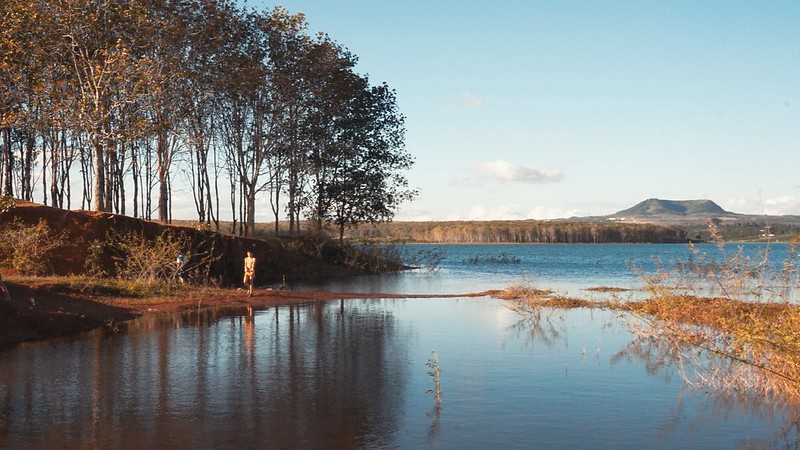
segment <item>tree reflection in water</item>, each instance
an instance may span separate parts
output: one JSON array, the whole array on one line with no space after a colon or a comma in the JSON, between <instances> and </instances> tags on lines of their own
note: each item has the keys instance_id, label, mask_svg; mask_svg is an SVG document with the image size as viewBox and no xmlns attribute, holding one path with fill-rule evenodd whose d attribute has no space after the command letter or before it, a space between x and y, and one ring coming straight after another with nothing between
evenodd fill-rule
<instances>
[{"instance_id":1,"label":"tree reflection in water","mask_svg":"<svg viewBox=\"0 0 800 450\"><path fill-rule=\"evenodd\" d=\"M22 345L3 354L0 363L0 433L7 448L231 448L235 447L308 448L357 448L386 446L392 441L408 377L408 339L390 310L379 299L371 302L324 302L278 307L249 314L245 308L193 311L189 313L147 317L120 325L119 331L101 330L75 340ZM32 434L30 430L49 430Z\"/></svg>"},{"instance_id":2,"label":"tree reflection in water","mask_svg":"<svg viewBox=\"0 0 800 450\"><path fill-rule=\"evenodd\" d=\"M521 316L521 319L509 327L511 331L514 331L518 336L522 336L527 345L541 344L548 348L554 348L559 342L563 342L563 334L565 330L565 324L561 309L541 307L526 310L526 313Z\"/></svg>"}]
</instances>

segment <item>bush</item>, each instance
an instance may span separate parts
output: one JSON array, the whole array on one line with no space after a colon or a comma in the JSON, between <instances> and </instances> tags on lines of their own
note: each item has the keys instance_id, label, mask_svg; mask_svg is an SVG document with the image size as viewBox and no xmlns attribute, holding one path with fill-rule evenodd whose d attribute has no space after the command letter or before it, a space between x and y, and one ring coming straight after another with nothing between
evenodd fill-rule
<instances>
[{"instance_id":1,"label":"bush","mask_svg":"<svg viewBox=\"0 0 800 450\"><path fill-rule=\"evenodd\" d=\"M0 240L4 243L0 250L0 263L18 270L25 275L43 275L49 272L52 273L52 265L49 258L53 251L61 247L66 243L67 233L55 233L42 219L35 225L26 225L18 219L5 225L0 232Z\"/></svg>"},{"instance_id":2,"label":"bush","mask_svg":"<svg viewBox=\"0 0 800 450\"><path fill-rule=\"evenodd\" d=\"M176 280L176 257L183 253L185 261L184 269L190 278L207 280L209 276L210 266L214 259L213 246L205 252L185 234L166 230L154 239L149 239L141 233L133 232L123 235L110 231L105 242L92 242L86 262L86 268L89 273L102 276L109 275L105 269L102 261L107 253L111 254L116 275L121 279L150 284Z\"/></svg>"}]
</instances>

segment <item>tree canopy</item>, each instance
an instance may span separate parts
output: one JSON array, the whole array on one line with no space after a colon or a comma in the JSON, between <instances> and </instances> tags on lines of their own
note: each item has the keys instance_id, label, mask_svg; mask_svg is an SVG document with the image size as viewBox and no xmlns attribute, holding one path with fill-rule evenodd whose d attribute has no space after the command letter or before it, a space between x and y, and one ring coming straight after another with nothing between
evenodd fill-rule
<instances>
[{"instance_id":1,"label":"tree canopy","mask_svg":"<svg viewBox=\"0 0 800 450\"><path fill-rule=\"evenodd\" d=\"M336 226L341 237L344 229L365 222L390 221L399 205L417 196L404 177L414 162L404 145L404 117L398 110L395 91L383 82L374 86L366 76L356 72L357 57L325 34L308 35L304 14L292 14L279 6L270 11L247 10L230 0L26 0L14 2L0 0L0 193L63 208L77 207L124 214L131 205L133 217L171 222L175 185L188 186L181 192L191 196L198 220L220 227L220 210L230 209L233 231L248 236L254 228L257 206L268 205L277 227L282 216L289 220L291 233L299 232L300 222Z\"/></svg>"}]
</instances>

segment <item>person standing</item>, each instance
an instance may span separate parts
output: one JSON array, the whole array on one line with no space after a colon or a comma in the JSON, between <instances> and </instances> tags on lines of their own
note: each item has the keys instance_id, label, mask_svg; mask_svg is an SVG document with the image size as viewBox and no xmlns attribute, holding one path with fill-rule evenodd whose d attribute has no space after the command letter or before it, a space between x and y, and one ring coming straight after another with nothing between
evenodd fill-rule
<instances>
[{"instance_id":1,"label":"person standing","mask_svg":"<svg viewBox=\"0 0 800 450\"><path fill-rule=\"evenodd\" d=\"M253 292L254 277L256 260L253 256L252 252L248 251L247 255L244 259L244 273L243 282L248 288L248 296L252 296Z\"/></svg>"}]
</instances>

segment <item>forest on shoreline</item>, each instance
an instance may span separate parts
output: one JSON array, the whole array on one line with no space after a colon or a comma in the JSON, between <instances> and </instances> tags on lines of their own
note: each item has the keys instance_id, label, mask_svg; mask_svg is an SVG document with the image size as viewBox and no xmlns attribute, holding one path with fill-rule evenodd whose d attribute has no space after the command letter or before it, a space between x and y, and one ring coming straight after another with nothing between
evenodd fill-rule
<instances>
[{"instance_id":1,"label":"forest on shoreline","mask_svg":"<svg viewBox=\"0 0 800 450\"><path fill-rule=\"evenodd\" d=\"M561 221L452 221L450 222L402 222L371 225L364 225L356 229L349 230L347 236L354 240L403 241L433 243L563 243L567 244L580 243L682 243L687 242L686 232L682 229L660 225Z\"/></svg>"}]
</instances>

